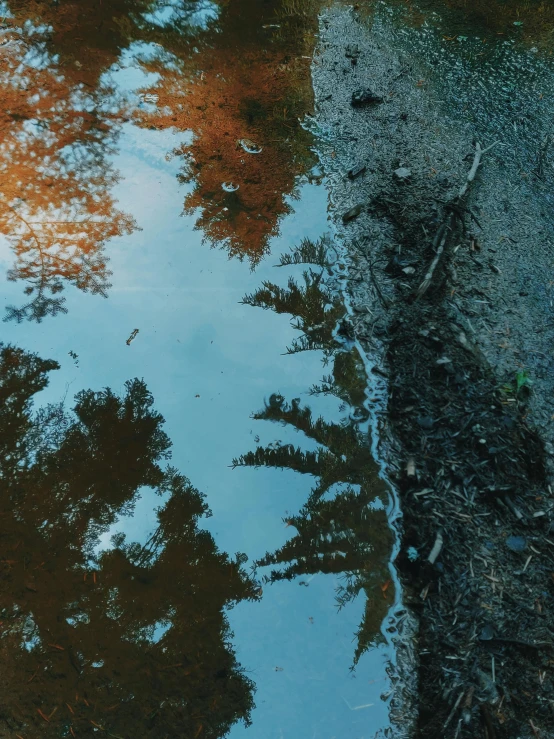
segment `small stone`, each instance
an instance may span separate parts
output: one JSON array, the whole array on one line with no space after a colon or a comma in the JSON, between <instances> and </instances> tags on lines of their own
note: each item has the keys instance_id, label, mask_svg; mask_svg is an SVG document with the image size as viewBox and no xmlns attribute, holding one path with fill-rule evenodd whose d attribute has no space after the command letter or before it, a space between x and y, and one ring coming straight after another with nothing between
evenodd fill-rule
<instances>
[{"instance_id":1,"label":"small stone","mask_svg":"<svg viewBox=\"0 0 554 739\"><path fill-rule=\"evenodd\" d=\"M507 547L512 551L517 553L522 552L526 549L527 543L526 538L522 536L509 536L505 542Z\"/></svg>"},{"instance_id":2,"label":"small stone","mask_svg":"<svg viewBox=\"0 0 554 739\"><path fill-rule=\"evenodd\" d=\"M355 179L365 173L367 169L366 164L360 163L348 171L347 175L349 179Z\"/></svg>"},{"instance_id":3,"label":"small stone","mask_svg":"<svg viewBox=\"0 0 554 739\"><path fill-rule=\"evenodd\" d=\"M486 624L481 631L479 637L480 641L491 641L494 637L494 627L490 624Z\"/></svg>"},{"instance_id":4,"label":"small stone","mask_svg":"<svg viewBox=\"0 0 554 739\"><path fill-rule=\"evenodd\" d=\"M414 272L406 272L406 269L413 266L415 260L411 259L401 258L396 254L394 254L385 267L385 271L389 274L398 275L402 272L409 274ZM415 268L413 271L415 272Z\"/></svg>"},{"instance_id":5,"label":"small stone","mask_svg":"<svg viewBox=\"0 0 554 739\"><path fill-rule=\"evenodd\" d=\"M345 49L345 57L352 59L357 59L360 54L360 49L358 44L348 44Z\"/></svg>"},{"instance_id":6,"label":"small stone","mask_svg":"<svg viewBox=\"0 0 554 739\"><path fill-rule=\"evenodd\" d=\"M407 275L411 275L415 273L416 271L416 269L414 267L410 266L403 268L402 271L403 273Z\"/></svg>"},{"instance_id":7,"label":"small stone","mask_svg":"<svg viewBox=\"0 0 554 739\"><path fill-rule=\"evenodd\" d=\"M417 422L420 427L426 430L430 430L433 428L434 424L434 420L429 416L421 416L417 418Z\"/></svg>"},{"instance_id":8,"label":"small stone","mask_svg":"<svg viewBox=\"0 0 554 739\"><path fill-rule=\"evenodd\" d=\"M405 167L399 167L393 173L396 180L400 182L406 182L410 179L411 175L411 170Z\"/></svg>"},{"instance_id":9,"label":"small stone","mask_svg":"<svg viewBox=\"0 0 554 739\"><path fill-rule=\"evenodd\" d=\"M357 217L363 210L363 204L357 204L345 212L342 217L343 222L345 223Z\"/></svg>"},{"instance_id":10,"label":"small stone","mask_svg":"<svg viewBox=\"0 0 554 739\"><path fill-rule=\"evenodd\" d=\"M379 104L383 102L383 98L377 95L372 91L368 88L355 91L352 95L351 103L353 107L362 107L368 105L375 104Z\"/></svg>"}]
</instances>

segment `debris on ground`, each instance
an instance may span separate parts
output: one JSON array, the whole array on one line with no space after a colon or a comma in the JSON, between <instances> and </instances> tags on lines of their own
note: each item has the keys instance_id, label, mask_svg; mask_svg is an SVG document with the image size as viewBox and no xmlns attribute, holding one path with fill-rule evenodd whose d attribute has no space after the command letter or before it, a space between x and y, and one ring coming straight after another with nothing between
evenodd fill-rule
<instances>
[{"instance_id":1,"label":"debris on ground","mask_svg":"<svg viewBox=\"0 0 554 739\"><path fill-rule=\"evenodd\" d=\"M356 196L369 205L353 219L336 216L336 236L349 249L352 279L344 281L355 318L354 331L376 374L387 377L387 390L373 414L379 450L401 501L400 551L395 563L404 585L404 603L417 619L417 635L397 633L396 694L392 697L393 736L423 739L510 739L554 736L554 683L551 667L554 656L554 563L553 430L546 421L554 412L554 379L546 371L549 323L540 317L549 311L550 292L543 279L551 263L554 226L546 201L554 186L552 168L541 167L541 177L513 186L534 146L548 137L513 123L512 108L526 104L526 87L510 87L511 96L492 101L473 92L457 113L447 102L458 61L444 61L443 42L414 29L411 37L382 9L366 24L356 9L334 7L322 16L321 52L314 70L319 122L335 132L320 148L336 213L342 214ZM337 59L344 57L345 41L362 49L347 86ZM359 161L370 162L371 175L353 182L343 176ZM389 95L386 105L367 87L374 79ZM512 69L498 61L498 69L488 74L499 83ZM546 128L550 116L537 110L533 125ZM554 90L554 73L540 83ZM515 51L499 46L499 58ZM490 117L496 115L494 137ZM362 116L356 108L369 106Z\"/></svg>"}]
</instances>

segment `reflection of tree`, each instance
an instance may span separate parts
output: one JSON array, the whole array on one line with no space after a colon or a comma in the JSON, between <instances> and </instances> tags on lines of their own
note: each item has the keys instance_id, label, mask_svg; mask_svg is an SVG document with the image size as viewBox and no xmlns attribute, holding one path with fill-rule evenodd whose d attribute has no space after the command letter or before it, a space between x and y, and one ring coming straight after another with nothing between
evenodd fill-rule
<instances>
[{"instance_id":1,"label":"reflection of tree","mask_svg":"<svg viewBox=\"0 0 554 739\"><path fill-rule=\"evenodd\" d=\"M32 396L47 384L47 373L58 365L10 347L2 347L0 354L0 468L2 484L0 502L0 633L0 657L5 685L0 700L0 725L11 736L91 736L101 732L113 737L223 737L236 720L249 720L253 687L233 655L225 609L239 601L255 597L254 586L241 569L242 554L234 561L218 551L210 534L198 529L199 518L209 512L201 494L176 470L159 466L169 455L170 441L162 429L164 418L152 409L152 397L142 381L130 381L122 398L108 390L79 392L72 415L57 404L32 413ZM144 486L163 496L154 530L146 544L127 543L121 533L113 538L114 549L95 555L98 538L120 515L129 515Z\"/></svg>"},{"instance_id":2,"label":"reflection of tree","mask_svg":"<svg viewBox=\"0 0 554 739\"><path fill-rule=\"evenodd\" d=\"M49 53L57 56L57 65L69 85L84 84L90 89L95 89L99 84L100 76L119 59L120 53L136 40L148 40L150 28L144 19L143 14L162 4L153 0L99 0L52 2L48 0L10 0L9 7L18 22L31 21L37 25L38 18L44 35L43 44Z\"/></svg>"},{"instance_id":3,"label":"reflection of tree","mask_svg":"<svg viewBox=\"0 0 554 739\"><path fill-rule=\"evenodd\" d=\"M38 320L65 310L64 300L59 294L67 283L84 290L105 295L109 286L104 244L116 235L130 232L134 226L132 219L117 209L109 192L117 178L106 162L106 156L114 141L114 117L109 111L114 102L106 88L88 93L83 85L71 85L56 69L46 66L52 61L42 45L35 40L32 26L15 34L0 62L0 81L2 85L4 106L0 115L0 176L2 183L0 202L0 232L4 234L15 254L15 266L7 273L10 280L24 280L29 301L24 307L8 307L8 318Z\"/></svg>"},{"instance_id":4,"label":"reflection of tree","mask_svg":"<svg viewBox=\"0 0 554 739\"><path fill-rule=\"evenodd\" d=\"M316 481L306 503L297 515L288 517L285 522L298 532L282 547L259 561L259 566L275 566L269 580L275 581L318 572L344 574L345 582L338 594L338 603L343 606L363 592L366 597L364 615L357 633L355 663L379 635L380 626L388 608L393 589L389 584L388 567L392 537L383 505L374 505L387 494L370 451L368 440L352 417L367 417L364 406L366 381L364 367L356 350L346 350L333 340L331 330L340 313L337 301L330 312L325 306L333 304L319 274L315 291L308 288L314 284L314 273L303 273L307 288L301 290L291 278L287 291L268 284L244 301L280 312L292 312L298 320L293 324L305 333L306 340L311 341L311 331L317 326L320 331L317 342L303 348L326 348L327 360L333 362L332 374L324 378L322 384L311 389L311 394L331 394L339 397L351 412L345 423L331 423L320 417L315 420L310 407L301 407L299 398L288 404L281 395L272 395L264 409L254 415L255 419L273 421L296 429L318 445L313 452L288 444L274 443L243 455L232 463L237 466L264 466L288 469L315 477Z\"/></svg>"},{"instance_id":5,"label":"reflection of tree","mask_svg":"<svg viewBox=\"0 0 554 739\"><path fill-rule=\"evenodd\" d=\"M147 71L159 73L158 81L148 92L159 98L155 111L136 110L135 120L143 125L193 130L195 143L180 150L185 162L180 179L195 182L185 204L185 212L199 211L198 225L210 241L224 242L231 252L258 262L288 205L284 198L294 194L295 179L311 159L308 135L298 123L310 102L309 59L302 59L302 52L312 48L317 0L311 0L297 11L288 0L213 4L218 22L198 24L206 0L183 0L172 7L152 0L112 0L59 3L13 0L8 28L0 29L7 42L0 65L4 104L0 119L0 232L7 238L16 256L8 278L24 281L28 302L21 307L9 306L7 318L39 320L66 310L61 292L67 284L105 296L110 284L104 245L115 236L131 232L136 226L130 217L117 209L110 192L118 177L106 160L113 153L119 124L130 115L130 108L103 76L129 48ZM253 139L262 152L248 154L248 139ZM223 183L241 185L234 193L222 189ZM171 9L165 21L156 20L156 13Z\"/></svg>"},{"instance_id":6,"label":"reflection of tree","mask_svg":"<svg viewBox=\"0 0 554 739\"><path fill-rule=\"evenodd\" d=\"M256 264L266 251L268 239L277 232L279 219L289 210L285 197L294 193L295 179L312 161L308 135L298 122L311 103L309 60L301 56L311 52L317 15L317 0L295 5L284 0L244 0L221 4L219 21L194 40L195 53L191 53L190 45L174 44L166 38L166 50L147 64L147 69L160 75L158 83L144 91L158 99L156 112L139 116L145 125L194 131L194 142L177 150L185 161L180 180L193 183L192 192L185 198L185 213L199 212L197 224L211 243L222 242L232 255L246 256ZM167 51L174 52L173 67L168 64Z\"/></svg>"},{"instance_id":7,"label":"reflection of tree","mask_svg":"<svg viewBox=\"0 0 554 739\"><path fill-rule=\"evenodd\" d=\"M287 353L316 349L327 351L332 346L332 333L340 316L344 315L344 309L337 297L327 288L322 280L324 273L323 269L317 272L311 268L303 272L302 279L304 284L300 286L294 278L289 279L287 287L283 288L269 281L264 281L261 288L243 298L244 303L281 313L293 314L296 320L292 324L294 328L301 332L301 336L293 341L291 347L287 349ZM299 250L302 259L306 259L306 252ZM313 253L318 253L318 246L313 244ZM280 266L292 263L285 259ZM310 242L306 242L301 248L305 250ZM294 264L302 264L297 259Z\"/></svg>"}]
</instances>

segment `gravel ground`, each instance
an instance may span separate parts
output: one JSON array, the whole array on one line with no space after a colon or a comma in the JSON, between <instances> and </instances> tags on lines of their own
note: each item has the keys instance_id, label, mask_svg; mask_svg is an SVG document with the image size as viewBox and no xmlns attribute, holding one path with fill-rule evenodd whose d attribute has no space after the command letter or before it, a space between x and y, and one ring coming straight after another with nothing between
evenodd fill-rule
<instances>
[{"instance_id":1,"label":"gravel ground","mask_svg":"<svg viewBox=\"0 0 554 739\"><path fill-rule=\"evenodd\" d=\"M454 737L552 736L554 715L547 695L552 686L539 666L554 635L554 594L550 572L554 565L549 538L554 512L551 490L554 443L554 375L552 371L554 226L552 208L554 150L549 152L554 76L551 63L532 48L521 48L513 37L484 44L477 28L474 36L453 39L439 23L404 28L395 9L383 4L373 15L360 15L358 9L335 5L323 13L313 73L317 104L314 125L319 135L319 152L329 187L334 238L344 248L349 272L343 283L349 304L351 329L378 381L369 396L373 407L378 452L400 496L404 516L401 553L397 560L411 617L398 627L398 689L392 706L397 736ZM494 147L485 153L451 243L434 272L429 291L418 300L414 298L435 256L433 238L470 171L477 144ZM446 542L436 564L425 561L439 530ZM524 550L516 555L506 544L514 536L524 540ZM407 545L420 554L420 564L412 565ZM420 626L417 638L413 634L414 617Z\"/></svg>"}]
</instances>

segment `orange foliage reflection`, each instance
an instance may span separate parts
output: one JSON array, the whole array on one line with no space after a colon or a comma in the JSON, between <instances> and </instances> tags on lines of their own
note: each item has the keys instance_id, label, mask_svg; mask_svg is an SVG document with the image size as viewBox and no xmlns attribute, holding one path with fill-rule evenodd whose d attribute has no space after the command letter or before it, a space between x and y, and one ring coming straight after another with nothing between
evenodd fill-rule
<instances>
[{"instance_id":1,"label":"orange foliage reflection","mask_svg":"<svg viewBox=\"0 0 554 739\"><path fill-rule=\"evenodd\" d=\"M4 106L0 116L0 230L15 253L15 264L8 274L10 280L24 282L28 301L22 306L9 306L7 318L37 320L66 310L61 292L68 285L106 296L110 278L105 251L106 242L137 227L131 217L117 209L111 190L118 178L107 159L114 150L119 125L131 114L121 91L110 88L103 74L132 46L137 59L144 56L145 43L158 51L142 66L160 77L148 92L159 99L155 111L135 110L135 120L142 125L193 130L194 142L178 150L185 163L179 179L193 186L185 200L185 213L198 212L197 224L210 242L224 244L232 255L247 256L254 265L267 249L268 239L277 233L279 220L289 210L288 197L294 197L296 178L311 164L310 139L299 123L311 101L309 62L315 28L317 0L308 0L299 11L291 0L244 0L238 3L211 4L211 22L198 22L207 7L205 2L186 0L176 5L168 22L153 18L162 7L159 3L115 0L82 3L69 1L62 4L16 0L10 7L14 15L0 29L5 41L0 67Z\"/></svg>"},{"instance_id":2,"label":"orange foliage reflection","mask_svg":"<svg viewBox=\"0 0 554 739\"><path fill-rule=\"evenodd\" d=\"M289 211L287 196L294 196L296 178L313 164L309 136L299 122L311 105L310 62L316 11L314 2L305 2L301 12L293 10L285 0L264 3L259 0L222 4L219 22L195 39L197 53L190 54L190 48L168 46L174 55L174 70L167 67L167 56L151 60L144 68L160 75L158 82L144 91L157 100L156 110L150 114L139 113L136 118L144 125L193 131L194 142L176 151L185 161L180 178L183 183L192 183L192 191L185 197L185 213L199 212L197 223L210 243L222 243L233 256L247 256L255 265L266 253L269 238L277 233L280 218Z\"/></svg>"},{"instance_id":3,"label":"orange foliage reflection","mask_svg":"<svg viewBox=\"0 0 554 739\"><path fill-rule=\"evenodd\" d=\"M106 160L106 154L114 139L114 119L108 112L112 101L106 88L88 93L82 85L73 86L54 68L47 66L50 60L46 50L32 40L32 28L8 31L10 40L0 61L0 81L3 92L3 106L0 112L0 231L7 239L15 255L15 264L8 274L10 280L24 280L29 300L23 307L9 307L7 318L38 320L65 310L63 297L58 296L66 284L104 295L109 286L104 245L112 237L134 230L133 219L117 209L109 191L117 179Z\"/></svg>"}]
</instances>

